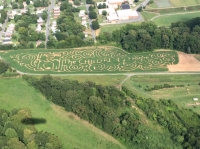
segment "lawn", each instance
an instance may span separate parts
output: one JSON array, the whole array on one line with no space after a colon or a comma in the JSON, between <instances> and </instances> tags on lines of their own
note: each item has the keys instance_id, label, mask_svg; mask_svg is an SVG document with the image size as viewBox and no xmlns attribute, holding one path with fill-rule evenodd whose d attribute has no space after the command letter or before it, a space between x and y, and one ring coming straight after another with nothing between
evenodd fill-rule
<instances>
[{"instance_id":1,"label":"lawn","mask_svg":"<svg viewBox=\"0 0 200 149\"><path fill-rule=\"evenodd\" d=\"M114 24L104 25L100 27L101 32L107 32L111 33L115 30L117 30L121 28L122 27L127 25L127 23L122 23L124 24ZM131 24L133 24L132 22ZM136 23L135 22L135 24L136 24Z\"/></svg>"},{"instance_id":2,"label":"lawn","mask_svg":"<svg viewBox=\"0 0 200 149\"><path fill-rule=\"evenodd\" d=\"M195 56L194 57L200 61L200 54L195 54Z\"/></svg>"},{"instance_id":3,"label":"lawn","mask_svg":"<svg viewBox=\"0 0 200 149\"><path fill-rule=\"evenodd\" d=\"M199 5L200 4L200 0L170 0L170 1L173 5L174 6L176 7L181 6L196 5Z\"/></svg>"},{"instance_id":4,"label":"lawn","mask_svg":"<svg viewBox=\"0 0 200 149\"><path fill-rule=\"evenodd\" d=\"M144 11L140 13L142 14L142 15L145 20L145 21L149 21L154 17L158 15L157 13L149 12Z\"/></svg>"},{"instance_id":5,"label":"lawn","mask_svg":"<svg viewBox=\"0 0 200 149\"><path fill-rule=\"evenodd\" d=\"M64 146L63 148L68 149L80 148L83 149L98 149L116 149L125 148L116 140L87 122L78 118L78 117L71 113L67 112L62 108L46 100L44 96L40 92L36 91L33 87L29 86L26 81L21 78L13 78L7 79L0 78L0 107L7 110L11 110L14 108L28 108L31 110L33 118L44 118L47 122L44 124L39 124L35 126L39 131L43 130L49 132L58 136L61 140Z\"/></svg>"},{"instance_id":6,"label":"lawn","mask_svg":"<svg viewBox=\"0 0 200 149\"><path fill-rule=\"evenodd\" d=\"M112 73L135 72L142 72L167 71L167 65L172 64L178 64L178 54L174 51L160 51L156 52L136 53L128 53L122 49L110 47L97 47L99 48L88 49L90 48L80 49L56 50L22 50L10 51L1 54L3 58L9 62L11 66L18 70L22 72L28 73L41 74L75 74L80 73L84 74L93 73Z\"/></svg>"},{"instance_id":7,"label":"lawn","mask_svg":"<svg viewBox=\"0 0 200 149\"><path fill-rule=\"evenodd\" d=\"M188 106L188 104L193 103L194 103L193 98L199 98L200 100L200 85L197 84L200 83L200 75L150 75L146 75L144 76L134 76L128 79L124 84L124 86L128 87L131 91L137 94L146 98L151 98L156 100L163 99L170 99L175 102L179 105L184 107L193 109L193 110L199 114L200 114L200 106L196 106L196 108L193 107L195 106ZM154 87L154 85L163 85L166 84L173 85L175 86L180 85L184 85L184 87L163 88L158 90L146 91L145 89Z\"/></svg>"},{"instance_id":8,"label":"lawn","mask_svg":"<svg viewBox=\"0 0 200 149\"><path fill-rule=\"evenodd\" d=\"M172 24L170 23L181 21L187 21L193 18L198 17L200 16L200 12L193 12L191 13L184 13L180 14L166 15L161 16L163 15L161 15L156 18L155 18L151 21L155 22L158 26L169 26Z\"/></svg>"}]
</instances>

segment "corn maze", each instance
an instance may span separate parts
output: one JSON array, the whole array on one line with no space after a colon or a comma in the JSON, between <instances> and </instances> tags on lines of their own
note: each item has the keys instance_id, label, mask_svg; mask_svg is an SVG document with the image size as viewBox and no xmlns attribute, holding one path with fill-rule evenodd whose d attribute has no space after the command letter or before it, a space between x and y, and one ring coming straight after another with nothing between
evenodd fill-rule
<instances>
[{"instance_id":1,"label":"corn maze","mask_svg":"<svg viewBox=\"0 0 200 149\"><path fill-rule=\"evenodd\" d=\"M35 51L25 52L14 54L10 54L10 59L14 61L14 63L20 66L25 68L30 72L43 72L64 73L88 73L123 72L143 71L154 70L159 70L166 67L168 65L176 64L178 61L178 57L176 52L170 51L156 52L135 54L131 54L119 49L107 49L101 48L103 49L87 50L77 50L77 49L57 51Z\"/></svg>"}]
</instances>

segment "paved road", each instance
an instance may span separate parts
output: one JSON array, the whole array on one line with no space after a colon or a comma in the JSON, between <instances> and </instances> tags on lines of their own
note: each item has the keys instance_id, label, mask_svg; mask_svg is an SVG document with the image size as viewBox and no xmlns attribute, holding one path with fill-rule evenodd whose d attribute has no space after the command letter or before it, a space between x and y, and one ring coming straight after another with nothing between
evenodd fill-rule
<instances>
[{"instance_id":1,"label":"paved road","mask_svg":"<svg viewBox=\"0 0 200 149\"><path fill-rule=\"evenodd\" d=\"M46 46L50 32L50 24L51 12L54 7L55 3L54 0L51 0L51 5L47 7L47 11L48 15L46 23L46 35L45 46L46 48Z\"/></svg>"},{"instance_id":2,"label":"paved road","mask_svg":"<svg viewBox=\"0 0 200 149\"><path fill-rule=\"evenodd\" d=\"M8 10L7 15L7 17L4 23L3 25L2 23L2 30L0 32L0 39L2 39L2 36L4 32L8 21L8 17L10 13L10 10Z\"/></svg>"},{"instance_id":3,"label":"paved road","mask_svg":"<svg viewBox=\"0 0 200 149\"><path fill-rule=\"evenodd\" d=\"M135 7L134 10L136 10L140 7L144 7L148 4L150 0L144 0L144 1Z\"/></svg>"},{"instance_id":4,"label":"paved road","mask_svg":"<svg viewBox=\"0 0 200 149\"><path fill-rule=\"evenodd\" d=\"M88 17L89 22L89 26L91 31L92 36L95 42L96 42L96 36L95 29L94 31L91 27L92 23L92 20ZM90 4L86 4L86 10L89 14L89 8Z\"/></svg>"}]
</instances>

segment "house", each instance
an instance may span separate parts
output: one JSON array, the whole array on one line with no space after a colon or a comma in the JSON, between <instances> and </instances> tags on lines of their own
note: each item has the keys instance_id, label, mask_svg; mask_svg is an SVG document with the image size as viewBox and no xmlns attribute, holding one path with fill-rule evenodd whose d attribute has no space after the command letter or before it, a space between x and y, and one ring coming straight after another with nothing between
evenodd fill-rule
<instances>
[{"instance_id":1,"label":"house","mask_svg":"<svg viewBox=\"0 0 200 149\"><path fill-rule=\"evenodd\" d=\"M38 40L36 43L36 47L37 47L43 42L39 40Z\"/></svg>"},{"instance_id":2,"label":"house","mask_svg":"<svg viewBox=\"0 0 200 149\"><path fill-rule=\"evenodd\" d=\"M125 0L107 0L108 4L112 5L117 4L117 5L121 5Z\"/></svg>"},{"instance_id":3,"label":"house","mask_svg":"<svg viewBox=\"0 0 200 149\"><path fill-rule=\"evenodd\" d=\"M0 10L3 10L4 8L4 6L2 4L0 7Z\"/></svg>"},{"instance_id":4,"label":"house","mask_svg":"<svg viewBox=\"0 0 200 149\"><path fill-rule=\"evenodd\" d=\"M112 14L116 14L116 13L115 9L111 7L112 8L103 9L99 9L98 12L100 14L102 14L103 11L106 11L108 15L109 13L109 15Z\"/></svg>"},{"instance_id":5,"label":"house","mask_svg":"<svg viewBox=\"0 0 200 149\"><path fill-rule=\"evenodd\" d=\"M107 16L107 19L109 23L116 23L119 19L117 15L118 14L111 14Z\"/></svg>"},{"instance_id":6,"label":"house","mask_svg":"<svg viewBox=\"0 0 200 149\"><path fill-rule=\"evenodd\" d=\"M79 17L81 17L85 16L85 10L80 10L79 15Z\"/></svg>"},{"instance_id":7,"label":"house","mask_svg":"<svg viewBox=\"0 0 200 149\"><path fill-rule=\"evenodd\" d=\"M82 21L82 23L81 24L86 27L87 27L87 22L86 21Z\"/></svg>"},{"instance_id":8,"label":"house","mask_svg":"<svg viewBox=\"0 0 200 149\"><path fill-rule=\"evenodd\" d=\"M193 98L194 101L198 101L198 98Z\"/></svg>"},{"instance_id":9,"label":"house","mask_svg":"<svg viewBox=\"0 0 200 149\"><path fill-rule=\"evenodd\" d=\"M117 10L117 14L119 18L119 20L127 20L131 19L138 18L138 14L137 11L129 9L124 9L126 10Z\"/></svg>"},{"instance_id":10,"label":"house","mask_svg":"<svg viewBox=\"0 0 200 149\"><path fill-rule=\"evenodd\" d=\"M45 22L44 21L40 16L38 20L37 18L37 23L41 25Z\"/></svg>"},{"instance_id":11,"label":"house","mask_svg":"<svg viewBox=\"0 0 200 149\"><path fill-rule=\"evenodd\" d=\"M86 17L82 17L82 21L86 21L88 19Z\"/></svg>"},{"instance_id":12,"label":"house","mask_svg":"<svg viewBox=\"0 0 200 149\"><path fill-rule=\"evenodd\" d=\"M26 13L27 11L27 9L21 9L20 12L22 14Z\"/></svg>"},{"instance_id":13,"label":"house","mask_svg":"<svg viewBox=\"0 0 200 149\"><path fill-rule=\"evenodd\" d=\"M12 10L10 14L9 13L9 18L12 19L14 19L14 17L17 13L17 11L16 10Z\"/></svg>"},{"instance_id":14,"label":"house","mask_svg":"<svg viewBox=\"0 0 200 149\"><path fill-rule=\"evenodd\" d=\"M60 11L60 6L55 6L54 9L54 11Z\"/></svg>"},{"instance_id":15,"label":"house","mask_svg":"<svg viewBox=\"0 0 200 149\"><path fill-rule=\"evenodd\" d=\"M3 39L3 43L1 44L12 44L11 38L9 37L7 37Z\"/></svg>"},{"instance_id":16,"label":"house","mask_svg":"<svg viewBox=\"0 0 200 149\"><path fill-rule=\"evenodd\" d=\"M41 32L42 28L40 24L38 24L36 28L37 33L38 32Z\"/></svg>"}]
</instances>

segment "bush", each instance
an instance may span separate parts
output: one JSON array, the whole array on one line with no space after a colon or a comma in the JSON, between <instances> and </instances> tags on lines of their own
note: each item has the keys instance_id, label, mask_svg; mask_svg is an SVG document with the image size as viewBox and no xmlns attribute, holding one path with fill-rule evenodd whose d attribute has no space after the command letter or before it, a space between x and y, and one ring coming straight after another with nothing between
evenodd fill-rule
<instances>
[{"instance_id":1,"label":"bush","mask_svg":"<svg viewBox=\"0 0 200 149\"><path fill-rule=\"evenodd\" d=\"M90 11L89 14L89 18L92 19L96 19L97 17L97 16L96 12L92 11Z\"/></svg>"},{"instance_id":2,"label":"bush","mask_svg":"<svg viewBox=\"0 0 200 149\"><path fill-rule=\"evenodd\" d=\"M92 21L92 29L95 30L99 29L100 27L99 23L97 22L99 21Z\"/></svg>"}]
</instances>

